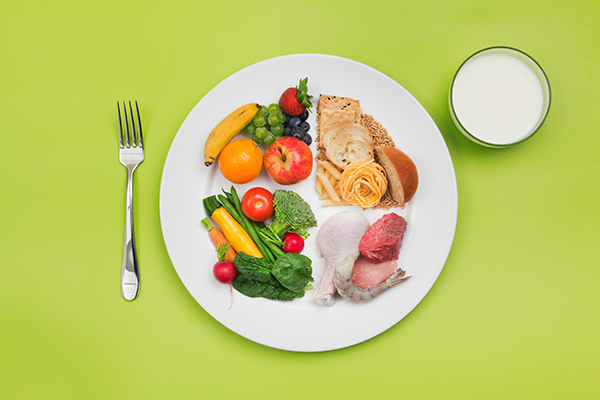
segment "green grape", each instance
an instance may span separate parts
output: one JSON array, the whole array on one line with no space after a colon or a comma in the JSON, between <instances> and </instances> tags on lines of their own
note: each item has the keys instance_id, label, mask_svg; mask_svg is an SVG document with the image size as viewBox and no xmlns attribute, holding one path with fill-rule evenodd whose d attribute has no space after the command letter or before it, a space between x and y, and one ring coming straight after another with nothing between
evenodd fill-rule
<instances>
[{"instance_id":1,"label":"green grape","mask_svg":"<svg viewBox=\"0 0 600 400\"><path fill-rule=\"evenodd\" d=\"M284 126L280 123L280 124L272 126L271 127L271 132L276 136L280 136L283 134L284 130Z\"/></svg>"},{"instance_id":2,"label":"green grape","mask_svg":"<svg viewBox=\"0 0 600 400\"><path fill-rule=\"evenodd\" d=\"M268 145L271 145L274 141L275 143L276 138L274 134L270 132L269 132L265 138L263 140L264 143Z\"/></svg>"},{"instance_id":3,"label":"green grape","mask_svg":"<svg viewBox=\"0 0 600 400\"><path fill-rule=\"evenodd\" d=\"M248 135L253 135L256 129L256 127L252 121L248 123L245 128L246 133L250 134Z\"/></svg>"},{"instance_id":4,"label":"green grape","mask_svg":"<svg viewBox=\"0 0 600 400\"><path fill-rule=\"evenodd\" d=\"M285 123L286 119L286 114L283 112L279 112L278 114L280 119L280 123L282 124Z\"/></svg>"},{"instance_id":5,"label":"green grape","mask_svg":"<svg viewBox=\"0 0 600 400\"><path fill-rule=\"evenodd\" d=\"M268 106L268 113L271 114L277 114L280 112L280 108L278 104L277 103L273 103Z\"/></svg>"},{"instance_id":6,"label":"green grape","mask_svg":"<svg viewBox=\"0 0 600 400\"><path fill-rule=\"evenodd\" d=\"M269 111L267 107L263 105L262 105L260 110L257 113L257 115L260 115L266 118L269 114Z\"/></svg>"},{"instance_id":7,"label":"green grape","mask_svg":"<svg viewBox=\"0 0 600 400\"><path fill-rule=\"evenodd\" d=\"M260 138L259 139L255 133L252 137L252 139L255 143L259 144L263 142L263 139Z\"/></svg>"},{"instance_id":8,"label":"green grape","mask_svg":"<svg viewBox=\"0 0 600 400\"><path fill-rule=\"evenodd\" d=\"M256 127L264 127L266 124L266 117L259 114L257 114L252 121Z\"/></svg>"},{"instance_id":9,"label":"green grape","mask_svg":"<svg viewBox=\"0 0 600 400\"><path fill-rule=\"evenodd\" d=\"M280 124L280 119L278 114L270 114L268 117L268 124L272 126Z\"/></svg>"},{"instance_id":10,"label":"green grape","mask_svg":"<svg viewBox=\"0 0 600 400\"><path fill-rule=\"evenodd\" d=\"M255 132L255 136L261 140L265 138L269 132L268 131L265 127L257 127Z\"/></svg>"}]
</instances>

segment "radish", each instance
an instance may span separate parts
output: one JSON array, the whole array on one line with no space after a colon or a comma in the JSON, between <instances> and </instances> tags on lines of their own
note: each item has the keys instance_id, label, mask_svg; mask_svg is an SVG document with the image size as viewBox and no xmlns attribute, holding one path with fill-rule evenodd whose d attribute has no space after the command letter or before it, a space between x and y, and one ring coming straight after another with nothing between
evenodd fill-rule
<instances>
[{"instance_id":1,"label":"radish","mask_svg":"<svg viewBox=\"0 0 600 400\"><path fill-rule=\"evenodd\" d=\"M282 250L287 253L299 253L303 250L304 246L304 239L299 235L295 233L287 233L283 238L283 243Z\"/></svg>"},{"instance_id":2,"label":"radish","mask_svg":"<svg viewBox=\"0 0 600 400\"><path fill-rule=\"evenodd\" d=\"M235 278L237 274L237 270L235 269L234 265L231 261L227 261L223 260L224 261L219 261L214 265L213 270L214 275L217 280L221 283L226 284L230 284Z\"/></svg>"},{"instance_id":3,"label":"radish","mask_svg":"<svg viewBox=\"0 0 600 400\"><path fill-rule=\"evenodd\" d=\"M226 252L231 244L229 243L222 243L220 247L216 250L218 259L217 263L213 266L213 274L216 280L221 283L229 285L231 294L231 303L229 308L230 310L233 300L233 288L231 282L235 279L237 275L237 271L234 265L231 261L224 260Z\"/></svg>"}]
</instances>

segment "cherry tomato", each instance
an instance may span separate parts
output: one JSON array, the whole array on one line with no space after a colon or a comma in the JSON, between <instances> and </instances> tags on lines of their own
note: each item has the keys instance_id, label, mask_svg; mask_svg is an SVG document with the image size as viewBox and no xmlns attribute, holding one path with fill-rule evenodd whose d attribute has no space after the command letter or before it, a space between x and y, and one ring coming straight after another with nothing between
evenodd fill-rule
<instances>
[{"instance_id":1,"label":"cherry tomato","mask_svg":"<svg viewBox=\"0 0 600 400\"><path fill-rule=\"evenodd\" d=\"M304 242L303 238L299 235L295 233L287 233L283 238L284 245L282 246L282 250L287 253L299 253L303 250L304 246Z\"/></svg>"},{"instance_id":2,"label":"cherry tomato","mask_svg":"<svg viewBox=\"0 0 600 400\"><path fill-rule=\"evenodd\" d=\"M270 217L271 217L274 211L273 200L273 194L267 190L261 187L256 187L248 190L241 199L241 204L242 212L250 219L259 222L264 221Z\"/></svg>"}]
</instances>

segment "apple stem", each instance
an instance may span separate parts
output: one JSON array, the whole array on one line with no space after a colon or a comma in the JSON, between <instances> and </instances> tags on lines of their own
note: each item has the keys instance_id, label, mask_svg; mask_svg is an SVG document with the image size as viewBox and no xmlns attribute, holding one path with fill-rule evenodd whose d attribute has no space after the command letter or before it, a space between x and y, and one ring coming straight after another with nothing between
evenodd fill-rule
<instances>
[{"instance_id":1,"label":"apple stem","mask_svg":"<svg viewBox=\"0 0 600 400\"><path fill-rule=\"evenodd\" d=\"M285 155L284 155L281 147L278 147L278 151L279 151L284 162L286 161L286 159Z\"/></svg>"}]
</instances>

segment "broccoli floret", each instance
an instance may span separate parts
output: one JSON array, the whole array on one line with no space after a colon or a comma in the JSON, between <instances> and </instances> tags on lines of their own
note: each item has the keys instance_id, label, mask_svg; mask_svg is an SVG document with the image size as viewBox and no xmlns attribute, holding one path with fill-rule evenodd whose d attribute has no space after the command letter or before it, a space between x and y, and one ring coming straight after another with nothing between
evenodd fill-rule
<instances>
[{"instance_id":1,"label":"broccoli floret","mask_svg":"<svg viewBox=\"0 0 600 400\"><path fill-rule=\"evenodd\" d=\"M307 229L311 227L317 227L317 222L315 216L309 204L299 195L293 191L281 190L277 190L273 192L274 215L273 222L261 230L261 234L268 240L280 246L284 244L281 238L285 233L292 232L297 233L305 239L309 236Z\"/></svg>"}]
</instances>

